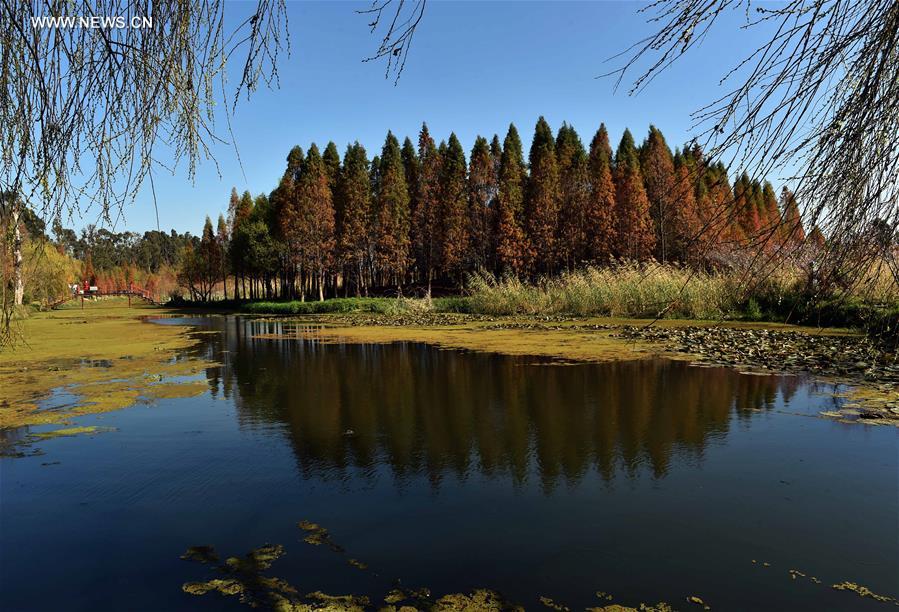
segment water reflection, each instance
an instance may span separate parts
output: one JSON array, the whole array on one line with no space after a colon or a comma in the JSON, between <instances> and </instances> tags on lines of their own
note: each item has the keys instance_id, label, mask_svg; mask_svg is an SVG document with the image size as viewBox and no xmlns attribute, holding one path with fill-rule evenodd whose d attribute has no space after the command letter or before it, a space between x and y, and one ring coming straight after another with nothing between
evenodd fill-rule
<instances>
[{"instance_id":1,"label":"water reflection","mask_svg":"<svg viewBox=\"0 0 899 612\"><path fill-rule=\"evenodd\" d=\"M517 483L536 476L548 492L563 482L576 483L593 468L607 481L619 473L631 478L647 468L656 478L665 477L674 461L701 461L705 448L737 425L792 398L801 382L795 377L742 375L730 369L694 367L665 359L601 364L558 365L527 358L439 350L412 342L387 345L337 345L299 339L279 340L256 338L256 334L284 332L282 323L224 318L209 322L226 333L203 335L205 353L220 364L205 371L212 393L234 400L243 427L280 427L287 432L301 470L306 477L328 478L372 474L377 466L387 465L401 486L406 476L424 472L436 487L449 473L464 479L472 473L509 476Z\"/></svg>"}]
</instances>

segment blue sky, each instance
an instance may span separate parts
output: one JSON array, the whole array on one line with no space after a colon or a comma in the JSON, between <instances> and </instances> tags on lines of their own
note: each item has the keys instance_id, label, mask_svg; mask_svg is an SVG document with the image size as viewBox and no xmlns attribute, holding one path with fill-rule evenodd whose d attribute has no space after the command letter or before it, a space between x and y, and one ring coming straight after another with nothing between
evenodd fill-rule
<instances>
[{"instance_id":1,"label":"blue sky","mask_svg":"<svg viewBox=\"0 0 899 612\"><path fill-rule=\"evenodd\" d=\"M242 173L232 146L222 145L213 149L222 176L211 161L202 164L192 185L182 165L173 176L162 171L155 180L160 229L199 232L205 217L225 212L231 187L256 193L272 191L284 170L287 151L297 143L306 150L311 141L323 146L333 139L342 154L348 142L359 140L372 156L379 151L388 128L400 137L416 137L423 120L438 141L454 130L468 152L477 134L503 136L510 122L514 122L528 148L537 117L543 114L555 130L564 120L573 125L587 144L601 121L606 123L614 146L627 126L641 142L651 122L662 130L672 148L690 139L691 112L726 92L717 81L758 42L758 32L740 30L746 15L736 11L697 48L656 79L649 88L636 97L628 97L626 85L614 93L612 79L595 79L618 64L607 60L651 32L637 2L468 2L431 0L417 34L404 72L396 87L392 78L384 79L384 64L361 62L374 51L378 38L369 33L367 18L353 12L369 3L288 1L292 56L281 58L281 88L259 91L239 104L231 121L243 164ZM126 210L114 229L142 232L157 226L151 193L147 187ZM225 5L229 18L244 17L252 5L234 1ZM68 224L78 228L97 219L89 212ZM225 122L217 123L219 133L226 133Z\"/></svg>"}]
</instances>

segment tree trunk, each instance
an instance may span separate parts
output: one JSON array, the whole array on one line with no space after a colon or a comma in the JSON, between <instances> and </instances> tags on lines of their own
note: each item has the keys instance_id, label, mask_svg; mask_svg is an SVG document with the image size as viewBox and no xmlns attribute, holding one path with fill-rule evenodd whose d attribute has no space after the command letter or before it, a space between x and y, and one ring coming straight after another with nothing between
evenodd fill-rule
<instances>
[{"instance_id":1,"label":"tree trunk","mask_svg":"<svg viewBox=\"0 0 899 612\"><path fill-rule=\"evenodd\" d=\"M14 233L13 247L14 263L14 304L20 307L23 303L24 290L23 273L22 238L19 223L21 211L20 204L17 196L12 203L12 221Z\"/></svg>"}]
</instances>

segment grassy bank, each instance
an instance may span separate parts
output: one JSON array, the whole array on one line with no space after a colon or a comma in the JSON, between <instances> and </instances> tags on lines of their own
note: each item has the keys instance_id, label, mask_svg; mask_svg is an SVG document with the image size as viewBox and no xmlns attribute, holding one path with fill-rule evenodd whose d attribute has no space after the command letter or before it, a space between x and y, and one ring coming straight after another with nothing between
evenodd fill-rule
<instances>
[{"instance_id":1,"label":"grassy bank","mask_svg":"<svg viewBox=\"0 0 899 612\"><path fill-rule=\"evenodd\" d=\"M362 313L400 314L422 312L479 314L493 316L593 316L623 318L727 320L786 322L819 326L839 326L872 329L884 335L895 333L899 319L899 289L886 277L874 291L864 295L848 292L825 299L811 300L806 280L799 270L786 268L758 282L751 282L745 275L698 271L672 265L662 266L622 265L614 268L590 268L530 283L515 279L498 280L490 276L475 275L469 278L463 296L428 299L354 298L333 299L320 302L260 302L242 305L239 309L246 313L294 315L355 312Z\"/></svg>"}]
</instances>

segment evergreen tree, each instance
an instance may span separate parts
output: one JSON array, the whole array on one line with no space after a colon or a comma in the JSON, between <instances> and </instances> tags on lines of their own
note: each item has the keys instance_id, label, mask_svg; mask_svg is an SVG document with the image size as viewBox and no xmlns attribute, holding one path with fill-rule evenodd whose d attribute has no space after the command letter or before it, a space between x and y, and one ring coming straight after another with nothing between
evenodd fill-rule
<instances>
[{"instance_id":1,"label":"evergreen tree","mask_svg":"<svg viewBox=\"0 0 899 612\"><path fill-rule=\"evenodd\" d=\"M402 284L408 263L410 246L409 241L409 196L404 171L400 146L392 131L388 133L381 155L377 181L378 192L375 199L376 217L376 262L378 269L385 275L384 282L393 281L398 287Z\"/></svg>"},{"instance_id":2,"label":"evergreen tree","mask_svg":"<svg viewBox=\"0 0 899 612\"><path fill-rule=\"evenodd\" d=\"M558 221L558 234L556 238L559 262L571 269L587 258L587 230L586 219L589 197L588 162L587 154L579 136L573 127L563 123L557 135L555 147L560 180L560 207Z\"/></svg>"},{"instance_id":3,"label":"evergreen tree","mask_svg":"<svg viewBox=\"0 0 899 612\"><path fill-rule=\"evenodd\" d=\"M605 125L601 124L590 144L588 175L589 191L585 214L585 239L588 259L594 262L606 262L614 251L617 242L616 231L616 211L615 188L612 172L612 154Z\"/></svg>"},{"instance_id":4,"label":"evergreen tree","mask_svg":"<svg viewBox=\"0 0 899 612\"><path fill-rule=\"evenodd\" d=\"M676 202L672 199L674 183L674 167L672 154L660 130L651 124L649 134L640 151L640 161L647 198L650 204L650 213L653 221L655 237L655 253L658 260L664 263L670 258L670 252L674 236L675 218L678 213L675 206Z\"/></svg>"},{"instance_id":5,"label":"evergreen tree","mask_svg":"<svg viewBox=\"0 0 899 612\"><path fill-rule=\"evenodd\" d=\"M500 164L497 214L498 218L497 241L497 257L501 273L517 276L525 272L531 259L530 251L523 225L523 205L526 180L521 141L515 125L511 123L504 141Z\"/></svg>"},{"instance_id":6,"label":"evergreen tree","mask_svg":"<svg viewBox=\"0 0 899 612\"><path fill-rule=\"evenodd\" d=\"M467 166L463 148L455 134L451 133L447 144L441 155L442 160L440 192L441 198L440 214L441 222L440 240L442 269L448 277L461 281L461 276L465 263L465 257L468 251L468 228L469 224L467 188Z\"/></svg>"},{"instance_id":7,"label":"evergreen tree","mask_svg":"<svg viewBox=\"0 0 899 612\"><path fill-rule=\"evenodd\" d=\"M643 260L651 257L655 241L652 222L649 212L649 204L645 191L637 151L631 133L626 129L616 152L615 169L617 226L616 230L618 255L622 257L635 260Z\"/></svg>"},{"instance_id":8,"label":"evergreen tree","mask_svg":"<svg viewBox=\"0 0 899 612\"><path fill-rule=\"evenodd\" d=\"M535 258L536 272L549 273L554 272L557 259L556 237L558 230L558 215L560 199L560 188L559 171L555 151L555 144L551 129L542 115L537 122L529 156L530 173L526 191L525 204L525 214L527 233Z\"/></svg>"}]
</instances>

